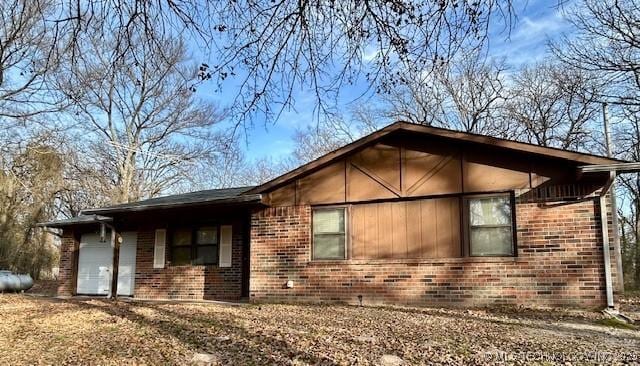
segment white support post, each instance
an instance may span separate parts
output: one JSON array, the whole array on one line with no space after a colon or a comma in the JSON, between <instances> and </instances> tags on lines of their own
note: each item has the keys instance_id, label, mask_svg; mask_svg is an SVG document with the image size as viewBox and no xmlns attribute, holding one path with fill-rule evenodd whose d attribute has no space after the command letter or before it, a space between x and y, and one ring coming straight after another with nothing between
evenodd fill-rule
<instances>
[{"instance_id":1,"label":"white support post","mask_svg":"<svg viewBox=\"0 0 640 366\"><path fill-rule=\"evenodd\" d=\"M608 308L613 308L614 306L613 291L611 270L610 249L609 242L608 223L606 205L606 198L604 194L599 196L601 226L603 245L604 270L605 276L605 281L607 305Z\"/></svg>"}]
</instances>

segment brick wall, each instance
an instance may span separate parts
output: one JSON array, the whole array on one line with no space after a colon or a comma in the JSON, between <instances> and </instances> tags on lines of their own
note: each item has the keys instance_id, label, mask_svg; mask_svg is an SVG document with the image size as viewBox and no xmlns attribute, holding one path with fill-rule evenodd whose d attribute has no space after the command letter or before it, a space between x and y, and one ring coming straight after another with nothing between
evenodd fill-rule
<instances>
[{"instance_id":1,"label":"brick wall","mask_svg":"<svg viewBox=\"0 0 640 366\"><path fill-rule=\"evenodd\" d=\"M149 228L138 231L138 236L136 260L135 297L145 299L188 299L237 300L241 298L242 276L243 224L240 221L233 223L232 236L232 267L220 268L216 265L178 266L165 265L165 269L153 269L153 260L155 233L155 228ZM169 247L167 245L166 256L168 261L169 255Z\"/></svg>"},{"instance_id":2,"label":"brick wall","mask_svg":"<svg viewBox=\"0 0 640 366\"><path fill-rule=\"evenodd\" d=\"M74 294L75 290L74 267L74 263L76 259L76 254L75 250L76 246L76 240L73 230L65 229L61 240L58 282L58 291L57 289L58 296L70 296Z\"/></svg>"},{"instance_id":3,"label":"brick wall","mask_svg":"<svg viewBox=\"0 0 640 366\"><path fill-rule=\"evenodd\" d=\"M356 260L321 262L310 262L311 231L311 207L305 206L266 208L252 213L251 233L251 271L250 292L252 301L338 301L358 303L357 295L363 295L363 303L399 303L456 306L477 306L503 304L546 305L565 305L587 307L597 307L605 304L604 283L598 201L591 199L586 201L544 206L533 203L518 203L516 210L518 256L514 258L459 258L432 260ZM294 282L294 288L284 288L288 279Z\"/></svg>"},{"instance_id":4,"label":"brick wall","mask_svg":"<svg viewBox=\"0 0 640 366\"><path fill-rule=\"evenodd\" d=\"M155 233L155 227L138 228L137 232L136 271L134 297L145 299L204 299L237 300L241 298L242 280L242 258L244 227L242 221L233 222L232 237L232 266L227 268L220 268L216 266L173 266L166 264L164 269L153 269L153 260ZM75 242L73 229L65 229L61 244L58 295L63 296L71 296L74 292L76 284L73 275L75 257L74 248ZM170 251L167 245L166 255L168 260Z\"/></svg>"}]
</instances>

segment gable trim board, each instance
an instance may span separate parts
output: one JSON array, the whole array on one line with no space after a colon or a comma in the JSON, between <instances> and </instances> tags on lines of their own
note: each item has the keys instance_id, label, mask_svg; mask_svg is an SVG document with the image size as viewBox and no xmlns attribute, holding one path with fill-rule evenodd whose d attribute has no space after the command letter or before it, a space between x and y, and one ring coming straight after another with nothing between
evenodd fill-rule
<instances>
[{"instance_id":1,"label":"gable trim board","mask_svg":"<svg viewBox=\"0 0 640 366\"><path fill-rule=\"evenodd\" d=\"M399 122L257 187L204 191L85 211L107 215L51 225L64 228L61 250L61 293L68 291L73 280L74 229L77 234L108 219L117 230L138 230L134 297L168 299L237 299L246 295L252 301L342 301L356 303L360 294L366 303L399 303L473 306L499 304L520 304L598 306L604 304L603 259L598 200L593 196L607 184L603 173L575 174L586 164L611 164L614 160L606 158ZM512 209L513 256L471 257L467 247L466 197L489 194L509 195ZM170 264L171 239L158 240L159 232L178 223L196 224L206 222L220 222L219 265L174 265ZM314 207L346 207L346 260L312 260L313 247L312 214Z\"/></svg>"}]
</instances>

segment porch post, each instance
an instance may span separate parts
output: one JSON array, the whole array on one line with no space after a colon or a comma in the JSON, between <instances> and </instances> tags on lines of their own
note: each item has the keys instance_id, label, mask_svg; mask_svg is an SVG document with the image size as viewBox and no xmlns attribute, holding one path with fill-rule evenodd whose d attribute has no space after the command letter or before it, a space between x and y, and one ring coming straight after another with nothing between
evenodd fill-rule
<instances>
[{"instance_id":1,"label":"porch post","mask_svg":"<svg viewBox=\"0 0 640 366\"><path fill-rule=\"evenodd\" d=\"M118 281L119 256L120 246L120 241L119 237L116 232L115 227L111 226L112 237L113 253L112 273L111 284L110 299L117 299Z\"/></svg>"},{"instance_id":2,"label":"porch post","mask_svg":"<svg viewBox=\"0 0 640 366\"><path fill-rule=\"evenodd\" d=\"M81 237L77 228L74 228L72 232L73 244L73 250L72 259L73 257L72 268L71 280L72 286L71 293L72 297L77 295L78 278L79 260L79 253Z\"/></svg>"}]
</instances>

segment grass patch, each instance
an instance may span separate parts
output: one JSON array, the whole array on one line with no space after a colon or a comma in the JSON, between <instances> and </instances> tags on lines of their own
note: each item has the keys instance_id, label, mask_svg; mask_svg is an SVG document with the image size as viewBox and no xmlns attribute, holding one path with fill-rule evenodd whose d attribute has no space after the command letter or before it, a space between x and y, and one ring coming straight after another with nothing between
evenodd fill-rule
<instances>
[{"instance_id":1,"label":"grass patch","mask_svg":"<svg viewBox=\"0 0 640 366\"><path fill-rule=\"evenodd\" d=\"M637 327L633 325L617 319L615 318L607 318L596 321L598 324L610 327L621 329L633 330L637 330Z\"/></svg>"}]
</instances>

